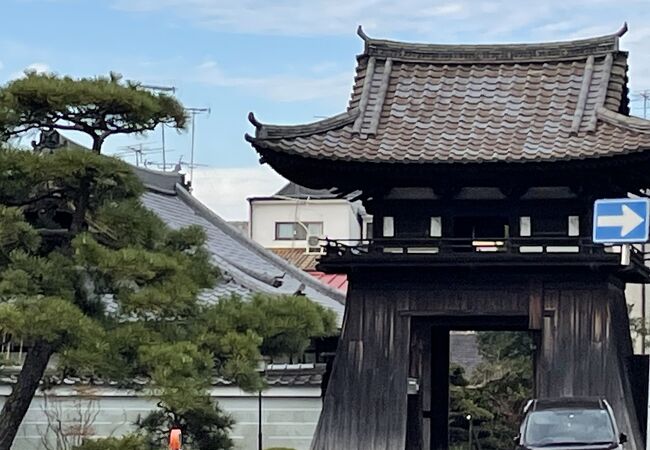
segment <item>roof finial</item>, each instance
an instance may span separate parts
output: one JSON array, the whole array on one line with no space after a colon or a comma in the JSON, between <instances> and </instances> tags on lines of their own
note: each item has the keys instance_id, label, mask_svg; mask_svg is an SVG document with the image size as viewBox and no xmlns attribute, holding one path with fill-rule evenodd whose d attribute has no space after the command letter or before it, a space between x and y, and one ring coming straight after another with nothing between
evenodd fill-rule
<instances>
[{"instance_id":1,"label":"roof finial","mask_svg":"<svg viewBox=\"0 0 650 450\"><path fill-rule=\"evenodd\" d=\"M359 25L357 31L358 36L362 38L366 42L370 40L369 36L363 31L362 25Z\"/></svg>"},{"instance_id":2,"label":"roof finial","mask_svg":"<svg viewBox=\"0 0 650 450\"><path fill-rule=\"evenodd\" d=\"M626 20L622 26L615 34L616 36L621 37L627 33L628 29L628 24Z\"/></svg>"},{"instance_id":3,"label":"roof finial","mask_svg":"<svg viewBox=\"0 0 650 450\"><path fill-rule=\"evenodd\" d=\"M249 112L248 117L249 122L255 126L258 129L262 127L262 125L255 117L253 112Z\"/></svg>"}]
</instances>

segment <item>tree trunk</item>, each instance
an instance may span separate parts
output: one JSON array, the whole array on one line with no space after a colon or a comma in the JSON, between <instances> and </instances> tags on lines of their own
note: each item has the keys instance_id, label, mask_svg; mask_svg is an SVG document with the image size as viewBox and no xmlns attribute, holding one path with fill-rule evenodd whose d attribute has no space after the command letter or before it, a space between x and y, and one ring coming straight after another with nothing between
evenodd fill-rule
<instances>
[{"instance_id":1,"label":"tree trunk","mask_svg":"<svg viewBox=\"0 0 650 450\"><path fill-rule=\"evenodd\" d=\"M27 412L51 357L54 352L54 346L42 340L36 341L28 352L22 369L10 395L7 399L0 413L0 450L10 450L20 425L24 417Z\"/></svg>"},{"instance_id":2,"label":"tree trunk","mask_svg":"<svg viewBox=\"0 0 650 450\"><path fill-rule=\"evenodd\" d=\"M89 192L90 184L88 179L83 179L75 203L75 208L72 219L72 222L70 226L70 230L74 236L83 231L89 200Z\"/></svg>"},{"instance_id":3,"label":"tree trunk","mask_svg":"<svg viewBox=\"0 0 650 450\"><path fill-rule=\"evenodd\" d=\"M93 137L93 140L92 151L98 154L100 154L104 139L96 136L97 137Z\"/></svg>"}]
</instances>

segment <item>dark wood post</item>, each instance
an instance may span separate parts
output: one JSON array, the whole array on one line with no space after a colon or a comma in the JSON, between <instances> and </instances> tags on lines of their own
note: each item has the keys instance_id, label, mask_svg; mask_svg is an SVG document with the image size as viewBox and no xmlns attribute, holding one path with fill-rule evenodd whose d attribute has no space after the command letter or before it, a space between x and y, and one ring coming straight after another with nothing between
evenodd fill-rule
<instances>
[{"instance_id":1,"label":"dark wood post","mask_svg":"<svg viewBox=\"0 0 650 450\"><path fill-rule=\"evenodd\" d=\"M431 368L431 393L430 444L431 450L447 450L449 443L448 429L449 415L449 377L450 355L449 347L450 343L449 329L444 328L434 327L431 333L432 351L431 355L432 359Z\"/></svg>"}]
</instances>

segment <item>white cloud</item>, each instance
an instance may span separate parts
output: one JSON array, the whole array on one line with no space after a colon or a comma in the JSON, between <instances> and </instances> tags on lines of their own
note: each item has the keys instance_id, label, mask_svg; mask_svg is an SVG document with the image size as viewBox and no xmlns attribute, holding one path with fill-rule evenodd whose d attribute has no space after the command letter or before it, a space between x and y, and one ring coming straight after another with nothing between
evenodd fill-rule
<instances>
[{"instance_id":1,"label":"white cloud","mask_svg":"<svg viewBox=\"0 0 650 450\"><path fill-rule=\"evenodd\" d=\"M174 10L181 16L194 21L199 25L224 31L248 32L263 34L302 35L321 35L348 34L359 23L363 23L369 27L392 30L398 29L405 30L414 19L423 19L435 17L446 18L462 15L465 11L468 0L449 1L407 0L396 2L388 0L314 0L307 2L296 2L292 0L242 0L235 2L227 0L114 0L114 6L119 9L140 12L149 12L159 10Z\"/></svg>"},{"instance_id":2,"label":"white cloud","mask_svg":"<svg viewBox=\"0 0 650 450\"><path fill-rule=\"evenodd\" d=\"M115 7L126 11L148 12L160 10L169 11L198 25L227 32L288 35L292 36L349 35L358 24L363 24L366 31L382 36L403 32L431 37L447 37L452 41L469 33L486 37L506 35L516 30L532 33L553 33L571 31L565 24L553 27L560 20L570 16L574 28L605 24L611 33L618 24L605 10L612 7L611 0L548 0L541 2L514 0L375 0L315 0L300 2L293 0L241 0L234 2L230 0L112 0ZM619 0L615 6L622 18L634 8L641 10L647 0Z\"/></svg>"},{"instance_id":3,"label":"white cloud","mask_svg":"<svg viewBox=\"0 0 650 450\"><path fill-rule=\"evenodd\" d=\"M214 86L239 88L250 91L255 94L275 101L286 102L312 100L322 98L345 98L351 88L352 74L347 72L324 76L303 77L290 75L271 75L264 77L239 77L226 74L214 61L207 61L198 66L193 72L194 81Z\"/></svg>"},{"instance_id":4,"label":"white cloud","mask_svg":"<svg viewBox=\"0 0 650 450\"><path fill-rule=\"evenodd\" d=\"M24 77L26 72L35 72L40 74L45 73L50 73L51 69L49 65L44 63L36 62L29 65L19 72L15 72L10 75L10 79L15 79Z\"/></svg>"},{"instance_id":5,"label":"white cloud","mask_svg":"<svg viewBox=\"0 0 650 450\"><path fill-rule=\"evenodd\" d=\"M270 196L282 187L287 181L266 165L262 166L235 168L215 168L195 169L193 187L195 196L217 214L226 220L248 220L248 205L247 198L257 196Z\"/></svg>"},{"instance_id":6,"label":"white cloud","mask_svg":"<svg viewBox=\"0 0 650 450\"><path fill-rule=\"evenodd\" d=\"M33 71L37 73L46 73L51 72L51 69L49 65L44 63L38 62L31 64L24 69L27 71Z\"/></svg>"}]
</instances>

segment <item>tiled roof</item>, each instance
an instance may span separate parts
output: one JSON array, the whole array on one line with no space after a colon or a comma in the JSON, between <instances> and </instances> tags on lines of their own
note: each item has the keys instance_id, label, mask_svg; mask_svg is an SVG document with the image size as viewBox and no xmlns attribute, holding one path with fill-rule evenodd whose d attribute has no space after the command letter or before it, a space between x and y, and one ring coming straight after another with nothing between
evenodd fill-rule
<instances>
[{"instance_id":1,"label":"tiled roof","mask_svg":"<svg viewBox=\"0 0 650 450\"><path fill-rule=\"evenodd\" d=\"M450 357L452 363L462 366L468 375L472 374L482 361L482 358L479 352L477 336L475 333L459 332L450 332Z\"/></svg>"},{"instance_id":2,"label":"tiled roof","mask_svg":"<svg viewBox=\"0 0 650 450\"><path fill-rule=\"evenodd\" d=\"M320 282L309 275L253 241L235 229L189 194L182 185L178 174L153 171L137 168L136 172L141 178L149 181L148 190L142 197L143 204L158 215L169 227L176 228L199 224L205 231L207 236L207 247L212 255L213 263L219 268L222 275L221 279L213 289L203 292L200 299L207 302L214 302L226 295L235 294L247 297L254 293L283 294L291 295L297 293L303 294L313 301L336 312L340 323L343 313L345 296L339 291ZM170 181L174 176L178 179L171 194L168 189ZM157 189L152 180L157 180L161 190Z\"/></svg>"},{"instance_id":3,"label":"tiled roof","mask_svg":"<svg viewBox=\"0 0 650 450\"><path fill-rule=\"evenodd\" d=\"M325 364L273 364L265 371L264 378L269 386L314 387L321 387L325 368ZM82 377L62 377L54 375L45 376L41 383L51 386L80 386L111 387L120 388L120 382L100 378ZM17 371L5 370L0 375L0 385L14 385L17 381L18 375ZM218 377L212 379L212 386L227 386L236 385L233 381ZM145 387L150 383L148 378L136 378L131 380L128 384Z\"/></svg>"},{"instance_id":4,"label":"tiled roof","mask_svg":"<svg viewBox=\"0 0 650 450\"><path fill-rule=\"evenodd\" d=\"M323 283L335 288L343 292L347 292L348 284L348 279L346 274L327 274L323 272L317 271L309 271L309 274L313 276Z\"/></svg>"},{"instance_id":5,"label":"tiled roof","mask_svg":"<svg viewBox=\"0 0 650 450\"><path fill-rule=\"evenodd\" d=\"M312 253L307 253L305 248L269 248L272 252L286 260L288 262L302 270L306 271L315 270L315 269L319 255Z\"/></svg>"},{"instance_id":6,"label":"tiled roof","mask_svg":"<svg viewBox=\"0 0 650 450\"><path fill-rule=\"evenodd\" d=\"M313 301L336 312L339 325L342 321L345 297L341 292L315 279L245 236L240 230L233 227L196 199L186 189L183 175L176 172L155 171L139 167L132 168L147 189L142 198L143 204L158 215L169 227L178 228L193 225L200 225L207 233L207 247L212 255L213 262L219 269L222 276L214 287L201 293L199 298L206 303L215 302L226 296L233 295L248 297L255 293L263 293L283 295L303 294ZM41 134L40 141L34 146L40 150L54 150L72 145L88 150L69 140L57 132ZM106 300L108 311L116 312L117 306L108 296Z\"/></svg>"},{"instance_id":7,"label":"tiled roof","mask_svg":"<svg viewBox=\"0 0 650 450\"><path fill-rule=\"evenodd\" d=\"M411 44L371 39L360 31L365 43L365 52L359 56L353 91L347 111L340 115L307 125L281 126L262 124L251 115L250 119L256 127L255 137L246 136L263 157L273 152L316 159L365 162L422 163L530 162L595 158L650 149L650 121L628 117L627 78L627 53L619 51L619 37L625 30L615 34L598 38L558 43L478 46Z\"/></svg>"},{"instance_id":8,"label":"tiled roof","mask_svg":"<svg viewBox=\"0 0 650 450\"><path fill-rule=\"evenodd\" d=\"M292 182L289 182L284 186L274 195L299 199L336 199L339 197L328 189L313 189L304 187Z\"/></svg>"}]
</instances>

